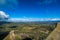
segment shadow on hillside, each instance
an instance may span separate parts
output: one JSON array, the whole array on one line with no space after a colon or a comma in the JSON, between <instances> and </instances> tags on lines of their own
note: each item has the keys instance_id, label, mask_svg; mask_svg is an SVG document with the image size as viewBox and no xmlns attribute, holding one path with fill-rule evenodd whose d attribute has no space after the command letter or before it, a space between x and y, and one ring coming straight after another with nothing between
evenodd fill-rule
<instances>
[{"instance_id":1,"label":"shadow on hillside","mask_svg":"<svg viewBox=\"0 0 60 40\"><path fill-rule=\"evenodd\" d=\"M0 32L0 40L3 40L9 33L10 32Z\"/></svg>"}]
</instances>

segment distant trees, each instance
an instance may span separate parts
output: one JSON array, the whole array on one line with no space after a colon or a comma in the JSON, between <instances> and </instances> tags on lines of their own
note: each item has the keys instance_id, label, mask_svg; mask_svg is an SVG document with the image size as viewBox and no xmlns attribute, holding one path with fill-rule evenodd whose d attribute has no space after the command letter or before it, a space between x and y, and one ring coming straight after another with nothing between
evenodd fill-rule
<instances>
[{"instance_id":1,"label":"distant trees","mask_svg":"<svg viewBox=\"0 0 60 40\"><path fill-rule=\"evenodd\" d=\"M18 26L11 26L8 28L16 28Z\"/></svg>"}]
</instances>

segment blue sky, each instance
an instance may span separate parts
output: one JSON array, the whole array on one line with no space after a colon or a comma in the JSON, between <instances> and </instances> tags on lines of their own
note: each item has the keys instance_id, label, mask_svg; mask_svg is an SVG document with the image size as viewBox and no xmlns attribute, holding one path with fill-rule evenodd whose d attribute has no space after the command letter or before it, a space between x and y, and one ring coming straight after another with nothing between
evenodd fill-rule
<instances>
[{"instance_id":1,"label":"blue sky","mask_svg":"<svg viewBox=\"0 0 60 40\"><path fill-rule=\"evenodd\" d=\"M0 11L3 11L11 17L9 18L26 18L24 17L29 18L60 18L60 0L0 0Z\"/></svg>"}]
</instances>

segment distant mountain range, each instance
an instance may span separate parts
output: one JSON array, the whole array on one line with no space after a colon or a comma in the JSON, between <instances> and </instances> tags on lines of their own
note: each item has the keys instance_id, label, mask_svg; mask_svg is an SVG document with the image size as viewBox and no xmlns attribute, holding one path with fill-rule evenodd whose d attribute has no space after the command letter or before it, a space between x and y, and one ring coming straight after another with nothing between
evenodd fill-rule
<instances>
[{"instance_id":1,"label":"distant mountain range","mask_svg":"<svg viewBox=\"0 0 60 40\"><path fill-rule=\"evenodd\" d=\"M0 21L0 25L7 23L56 23L60 22L60 19L55 19L57 18L53 19L11 19L13 20L9 19L5 21Z\"/></svg>"},{"instance_id":2,"label":"distant mountain range","mask_svg":"<svg viewBox=\"0 0 60 40\"><path fill-rule=\"evenodd\" d=\"M60 20L60 18L12 18L8 19L8 22L59 22Z\"/></svg>"},{"instance_id":3,"label":"distant mountain range","mask_svg":"<svg viewBox=\"0 0 60 40\"><path fill-rule=\"evenodd\" d=\"M19 22L15 21L17 22L13 21L0 21L0 24L7 23L22 23L20 22L25 23L29 23L27 22L34 23L56 23L60 22L59 20L55 21L17 21Z\"/></svg>"}]
</instances>

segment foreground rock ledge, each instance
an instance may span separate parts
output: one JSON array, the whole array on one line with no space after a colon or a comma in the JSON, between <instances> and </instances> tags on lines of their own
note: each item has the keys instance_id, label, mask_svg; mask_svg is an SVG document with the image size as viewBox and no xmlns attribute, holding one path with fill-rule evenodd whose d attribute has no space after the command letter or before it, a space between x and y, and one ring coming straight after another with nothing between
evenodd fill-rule
<instances>
[{"instance_id":1,"label":"foreground rock ledge","mask_svg":"<svg viewBox=\"0 0 60 40\"><path fill-rule=\"evenodd\" d=\"M52 31L54 32L51 32L51 33L47 38L46 40L60 40L60 23L57 23L57 27Z\"/></svg>"}]
</instances>

